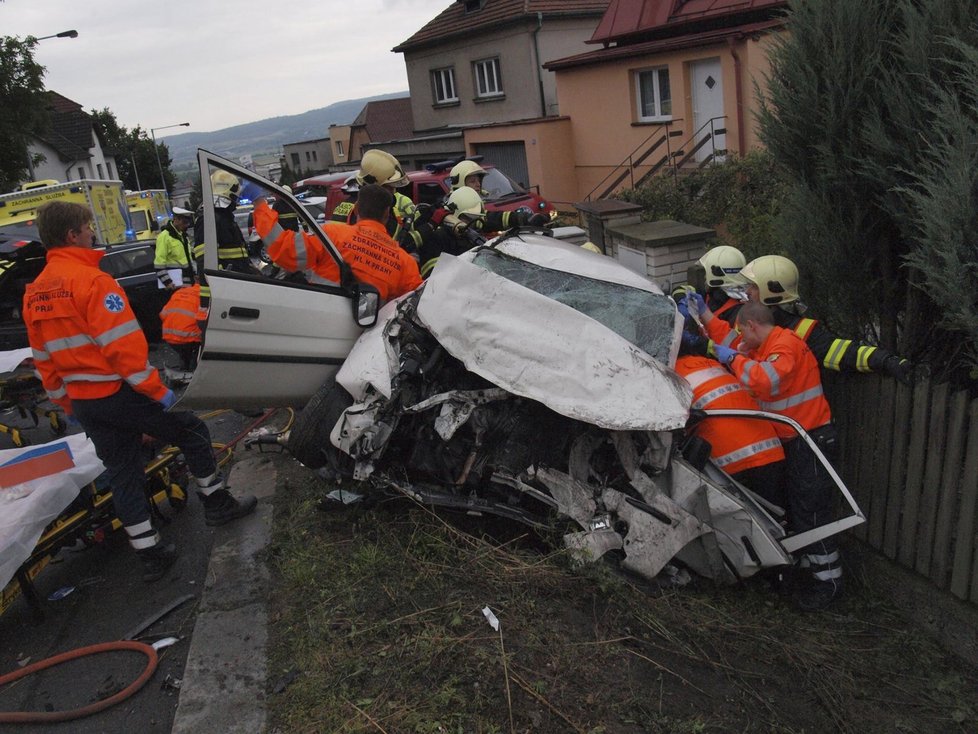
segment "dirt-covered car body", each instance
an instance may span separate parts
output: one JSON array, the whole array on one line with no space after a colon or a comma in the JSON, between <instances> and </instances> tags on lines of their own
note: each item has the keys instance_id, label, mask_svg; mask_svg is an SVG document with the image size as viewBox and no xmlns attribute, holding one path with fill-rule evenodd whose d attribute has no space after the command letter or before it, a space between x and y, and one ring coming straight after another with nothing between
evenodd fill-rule
<instances>
[{"instance_id":1,"label":"dirt-covered car body","mask_svg":"<svg viewBox=\"0 0 978 734\"><path fill-rule=\"evenodd\" d=\"M532 524L565 528L564 542L581 556L595 558L612 549L624 553L623 566L652 578L673 558L702 575L728 582L792 561L776 508L768 507L706 460L695 465L682 456L677 440L690 415L691 388L670 367L677 354L682 325L673 302L653 284L606 257L539 235L516 233L456 257L444 256L423 288L384 307L377 325L361 335L332 384L326 384L304 410L289 443L302 462L346 473L366 487L394 488L423 502L478 513L494 513Z\"/></svg>"}]
</instances>

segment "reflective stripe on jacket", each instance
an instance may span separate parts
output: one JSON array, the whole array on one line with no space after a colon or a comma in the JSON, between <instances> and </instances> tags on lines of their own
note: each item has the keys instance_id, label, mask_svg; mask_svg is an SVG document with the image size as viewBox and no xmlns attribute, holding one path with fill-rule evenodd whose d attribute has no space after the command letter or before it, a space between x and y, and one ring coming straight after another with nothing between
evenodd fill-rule
<instances>
[{"instance_id":1,"label":"reflective stripe on jacket","mask_svg":"<svg viewBox=\"0 0 978 734\"><path fill-rule=\"evenodd\" d=\"M70 399L95 399L115 394L125 380L134 390L159 401L167 391L156 369L149 364L147 342L122 289L116 281L97 267L104 252L76 247L50 248L47 254L47 265L34 282L27 286L23 306L23 315L37 370L50 397L70 413Z\"/></svg>"},{"instance_id":2,"label":"reflective stripe on jacket","mask_svg":"<svg viewBox=\"0 0 978 734\"><path fill-rule=\"evenodd\" d=\"M767 421L743 418L706 418L695 425L693 433L712 444L711 456L716 464L729 474L733 475L751 468L767 465L784 459L784 452L773 425ZM758 404L733 376L716 361L702 356L685 355L678 358L675 370L688 381L693 390L693 408L702 410L717 409L736 409L759 410Z\"/></svg>"},{"instance_id":3,"label":"reflective stripe on jacket","mask_svg":"<svg viewBox=\"0 0 978 734\"><path fill-rule=\"evenodd\" d=\"M170 275L166 271L172 269L184 270L185 284L192 280L193 270L190 262L191 250L187 235L178 231L173 226L171 221L163 227L156 239L154 266L165 286L170 284Z\"/></svg>"},{"instance_id":4,"label":"reflective stripe on jacket","mask_svg":"<svg viewBox=\"0 0 978 734\"><path fill-rule=\"evenodd\" d=\"M162 336L167 343L174 344L196 343L201 341L201 331L197 322L206 320L206 315L201 315L200 294L200 289L198 285L176 289L160 314L162 325Z\"/></svg>"},{"instance_id":5,"label":"reflective stripe on jacket","mask_svg":"<svg viewBox=\"0 0 978 734\"><path fill-rule=\"evenodd\" d=\"M764 410L780 414L795 420L808 432L831 422L831 411L823 393L818 362L804 341L790 330L775 325L762 345L745 356L736 355L729 367ZM797 434L787 426L775 423L775 428L782 439L794 438Z\"/></svg>"}]
</instances>

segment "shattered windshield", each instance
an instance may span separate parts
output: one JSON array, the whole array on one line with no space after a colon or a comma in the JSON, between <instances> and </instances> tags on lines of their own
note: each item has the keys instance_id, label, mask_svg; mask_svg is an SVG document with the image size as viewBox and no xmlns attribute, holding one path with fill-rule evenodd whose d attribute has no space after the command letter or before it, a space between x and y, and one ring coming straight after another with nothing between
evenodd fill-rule
<instances>
[{"instance_id":1,"label":"shattered windshield","mask_svg":"<svg viewBox=\"0 0 978 734\"><path fill-rule=\"evenodd\" d=\"M493 249L484 249L477 253L473 262L489 271L570 307L594 319L664 364L668 364L675 322L675 307L666 296L626 286L553 270L505 255Z\"/></svg>"}]
</instances>

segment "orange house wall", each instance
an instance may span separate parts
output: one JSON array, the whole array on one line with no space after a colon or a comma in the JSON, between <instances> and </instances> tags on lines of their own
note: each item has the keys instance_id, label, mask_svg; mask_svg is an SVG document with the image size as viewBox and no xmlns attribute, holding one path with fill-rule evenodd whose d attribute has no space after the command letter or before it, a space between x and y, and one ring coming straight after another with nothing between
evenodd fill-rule
<instances>
[{"instance_id":1,"label":"orange house wall","mask_svg":"<svg viewBox=\"0 0 978 734\"><path fill-rule=\"evenodd\" d=\"M530 186L538 186L541 195L561 210L574 211L572 204L576 199L577 188L571 136L571 120L562 117L545 119L521 124L511 124L465 129L464 138L467 154L474 155L477 143L523 141L526 153Z\"/></svg>"},{"instance_id":2,"label":"orange house wall","mask_svg":"<svg viewBox=\"0 0 978 734\"><path fill-rule=\"evenodd\" d=\"M740 154L734 60L728 43L709 46L647 56L640 56L583 67L574 67L556 72L561 112L570 117L577 185L576 200L583 200L630 155L645 148L643 144L662 131L664 126L656 123L635 123L637 117L634 72L651 67L668 65L673 106L672 130L681 130L683 135L670 139L670 149L675 152L694 132L688 63L719 56L721 63L727 150ZM753 79L763 84L763 75L769 68L765 51L770 46L770 36L763 35L758 41L750 38L735 42L740 63L745 150L760 146L753 115L757 108ZM636 167L635 178L639 178L650 166ZM649 160L658 159L665 150L662 146ZM626 179L621 186L631 186L631 179Z\"/></svg>"}]
</instances>

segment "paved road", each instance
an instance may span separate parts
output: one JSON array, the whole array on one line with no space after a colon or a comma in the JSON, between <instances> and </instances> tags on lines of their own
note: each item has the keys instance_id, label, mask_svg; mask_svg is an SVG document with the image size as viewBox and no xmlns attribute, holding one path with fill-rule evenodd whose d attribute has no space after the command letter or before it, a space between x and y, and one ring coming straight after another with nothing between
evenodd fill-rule
<instances>
[{"instance_id":1,"label":"paved road","mask_svg":"<svg viewBox=\"0 0 978 734\"><path fill-rule=\"evenodd\" d=\"M245 571L229 572L226 558L250 561L270 525L271 507L267 499L257 515L215 530L204 525L202 505L193 497L162 533L179 546L181 555L174 568L158 583L143 584L138 560L125 544L64 552L36 578L36 586L44 599L63 586L76 589L60 601L44 601L45 621L36 625L25 602L20 598L0 619L0 673L81 646L119 639L182 596L195 596L145 632L151 640L171 635L182 639L179 643L162 651L158 670L144 688L122 704L91 717L64 724L16 727L19 732L70 732L79 734L133 731L170 732L181 692L166 681L181 685L186 677L188 654L194 644L197 658L191 660L191 682L200 690L183 693L185 710L201 693L214 694L199 673L210 644L225 644L205 630L199 641L192 640L200 612L222 608L243 607L237 618L244 624L257 609L246 608L257 593ZM88 657L30 677L0 691L0 710L61 710L80 707L119 690L137 677L146 660L140 654L112 653ZM251 479L258 481L266 498L274 491L274 474L261 475L267 459L239 449L235 461L242 466L232 474L232 491L245 492ZM214 440L226 442L239 433L252 419L228 411L208 420ZM26 431L32 444L53 440L45 427ZM220 549L219 558L208 574L212 548ZM0 448L7 448L9 439L0 435ZM223 631L248 636L249 629ZM262 681L252 681L252 687L264 685Z\"/></svg>"}]
</instances>

